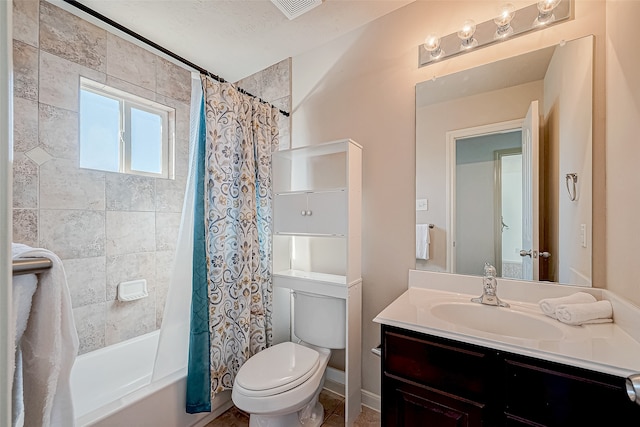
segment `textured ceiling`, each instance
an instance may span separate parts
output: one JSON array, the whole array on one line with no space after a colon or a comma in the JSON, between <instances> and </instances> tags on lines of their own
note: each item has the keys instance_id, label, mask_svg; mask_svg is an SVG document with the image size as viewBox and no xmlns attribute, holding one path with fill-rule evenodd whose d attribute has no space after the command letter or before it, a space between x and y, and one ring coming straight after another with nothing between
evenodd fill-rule
<instances>
[{"instance_id":1,"label":"textured ceiling","mask_svg":"<svg viewBox=\"0 0 640 427\"><path fill-rule=\"evenodd\" d=\"M319 6L291 21L286 18L270 0L79 0L83 4L198 65L232 82L239 80L286 58L297 55L340 36L413 1L409 0L326 0Z\"/></svg>"}]
</instances>

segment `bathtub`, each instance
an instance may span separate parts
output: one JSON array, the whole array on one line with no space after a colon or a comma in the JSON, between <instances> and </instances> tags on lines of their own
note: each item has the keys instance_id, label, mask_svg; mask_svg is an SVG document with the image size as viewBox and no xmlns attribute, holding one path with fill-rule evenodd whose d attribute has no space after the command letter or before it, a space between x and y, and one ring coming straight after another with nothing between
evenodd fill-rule
<instances>
[{"instance_id":1,"label":"bathtub","mask_svg":"<svg viewBox=\"0 0 640 427\"><path fill-rule=\"evenodd\" d=\"M182 367L160 379L152 379L160 331L157 331L78 356L74 364L71 375L71 386L77 427L88 426L118 427L122 426L197 427L205 425L232 405L229 391L216 396L211 413L193 414L185 414L186 366Z\"/></svg>"}]
</instances>

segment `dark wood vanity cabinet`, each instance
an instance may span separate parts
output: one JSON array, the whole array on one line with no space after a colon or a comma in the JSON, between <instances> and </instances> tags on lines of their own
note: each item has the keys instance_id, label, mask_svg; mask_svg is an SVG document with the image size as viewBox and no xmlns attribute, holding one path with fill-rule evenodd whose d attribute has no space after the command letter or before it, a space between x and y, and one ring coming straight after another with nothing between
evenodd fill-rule
<instances>
[{"instance_id":1,"label":"dark wood vanity cabinet","mask_svg":"<svg viewBox=\"0 0 640 427\"><path fill-rule=\"evenodd\" d=\"M640 425L640 407L627 398L624 378L450 340L383 325L382 332L382 425L389 427L397 426L442 427L556 426L605 427Z\"/></svg>"}]
</instances>

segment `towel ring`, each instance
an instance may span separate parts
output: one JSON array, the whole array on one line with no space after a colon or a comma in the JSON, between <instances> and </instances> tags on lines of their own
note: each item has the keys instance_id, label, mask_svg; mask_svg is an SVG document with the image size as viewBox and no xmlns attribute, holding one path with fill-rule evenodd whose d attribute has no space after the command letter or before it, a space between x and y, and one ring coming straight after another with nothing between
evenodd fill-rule
<instances>
[{"instance_id":1,"label":"towel ring","mask_svg":"<svg viewBox=\"0 0 640 427\"><path fill-rule=\"evenodd\" d=\"M577 185L578 177L577 173L569 173L567 174L566 175L566 186L568 193L568 194L570 201L575 201L577 198Z\"/></svg>"}]
</instances>

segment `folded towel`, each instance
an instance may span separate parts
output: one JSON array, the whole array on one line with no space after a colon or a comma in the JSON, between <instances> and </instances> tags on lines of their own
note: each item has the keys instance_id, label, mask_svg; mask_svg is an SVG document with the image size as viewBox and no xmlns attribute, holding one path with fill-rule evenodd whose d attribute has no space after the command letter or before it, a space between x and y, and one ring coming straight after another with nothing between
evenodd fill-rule
<instances>
[{"instance_id":1,"label":"folded towel","mask_svg":"<svg viewBox=\"0 0 640 427\"><path fill-rule=\"evenodd\" d=\"M416 224L416 259L429 260L430 257L429 250L430 239L429 226L428 224Z\"/></svg>"},{"instance_id":2,"label":"folded towel","mask_svg":"<svg viewBox=\"0 0 640 427\"><path fill-rule=\"evenodd\" d=\"M588 303L596 302L596 298L589 294L585 292L579 292L577 293L563 297L543 299L539 301L539 305L544 314L555 319L557 306L565 304L569 304Z\"/></svg>"},{"instance_id":3,"label":"folded towel","mask_svg":"<svg viewBox=\"0 0 640 427\"><path fill-rule=\"evenodd\" d=\"M607 323L612 322L612 317L613 313L611 303L605 300L597 301L598 302L588 303L559 305L556 311L556 315L558 320L564 323L572 325L580 325L590 323Z\"/></svg>"},{"instance_id":4,"label":"folded towel","mask_svg":"<svg viewBox=\"0 0 640 427\"><path fill-rule=\"evenodd\" d=\"M53 253L44 249L35 249L22 245L12 246L13 259L33 257L46 257L53 262L52 268L39 274L37 287L33 295L32 306L27 326L20 342L19 354L22 364L24 407L24 426L37 426L41 427L74 425L74 415L70 387L70 373L77 354L79 343L74 321L70 296L62 261Z\"/></svg>"}]
</instances>

